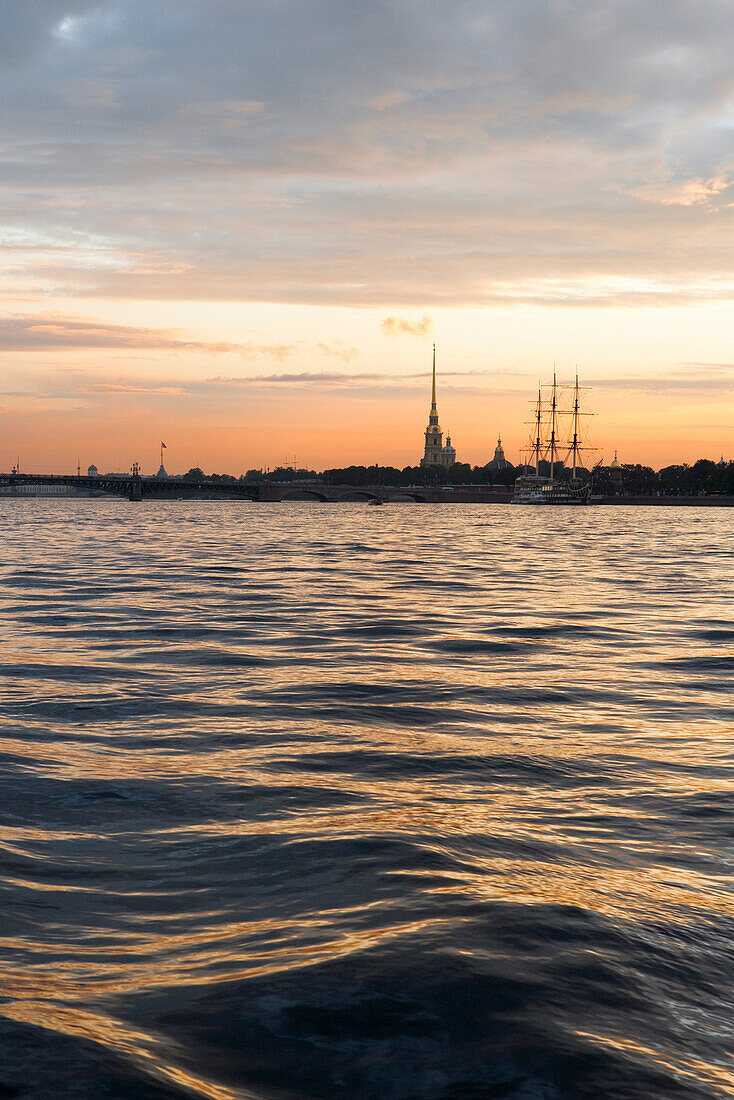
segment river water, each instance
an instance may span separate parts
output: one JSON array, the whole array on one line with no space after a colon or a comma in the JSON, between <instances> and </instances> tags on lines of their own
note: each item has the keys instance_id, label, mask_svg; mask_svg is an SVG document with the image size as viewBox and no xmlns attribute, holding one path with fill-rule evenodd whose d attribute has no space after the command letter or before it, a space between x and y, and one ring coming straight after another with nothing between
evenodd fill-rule
<instances>
[{"instance_id":1,"label":"river water","mask_svg":"<svg viewBox=\"0 0 734 1100\"><path fill-rule=\"evenodd\" d=\"M167 503L0 500L2 579L2 970L0 1096L220 1100L450 1100L734 1097L734 697L734 514L727 509L655 508L524 509L490 505Z\"/></svg>"}]
</instances>

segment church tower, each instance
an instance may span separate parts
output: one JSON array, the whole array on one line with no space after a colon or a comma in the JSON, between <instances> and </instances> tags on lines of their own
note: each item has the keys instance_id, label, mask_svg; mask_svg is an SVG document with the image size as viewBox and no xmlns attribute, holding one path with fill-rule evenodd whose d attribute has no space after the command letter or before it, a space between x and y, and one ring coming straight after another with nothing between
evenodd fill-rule
<instances>
[{"instance_id":1,"label":"church tower","mask_svg":"<svg viewBox=\"0 0 734 1100\"><path fill-rule=\"evenodd\" d=\"M611 479L618 485L622 485L623 473L621 465L618 459L617 451L615 449L614 458L610 465Z\"/></svg>"},{"instance_id":2,"label":"church tower","mask_svg":"<svg viewBox=\"0 0 734 1100\"><path fill-rule=\"evenodd\" d=\"M494 454L494 458L487 464L487 468L493 472L510 468L510 464L506 459L500 436L498 436L497 443Z\"/></svg>"},{"instance_id":3,"label":"church tower","mask_svg":"<svg viewBox=\"0 0 734 1100\"><path fill-rule=\"evenodd\" d=\"M442 438L442 431L439 425L436 401L436 347L434 342L433 347L432 390L432 399L428 426L425 432L425 449L424 456L420 463L421 467L444 465Z\"/></svg>"}]
</instances>

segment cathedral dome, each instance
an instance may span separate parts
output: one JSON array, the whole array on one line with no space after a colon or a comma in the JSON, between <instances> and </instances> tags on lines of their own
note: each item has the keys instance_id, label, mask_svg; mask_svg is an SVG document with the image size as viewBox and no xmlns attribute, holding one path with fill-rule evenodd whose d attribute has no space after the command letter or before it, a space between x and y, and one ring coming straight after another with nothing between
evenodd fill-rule
<instances>
[{"instance_id":1,"label":"cathedral dome","mask_svg":"<svg viewBox=\"0 0 734 1100\"><path fill-rule=\"evenodd\" d=\"M506 460L501 441L501 436L498 436L494 457L488 464L488 468L493 471L508 469L511 464Z\"/></svg>"},{"instance_id":2,"label":"cathedral dome","mask_svg":"<svg viewBox=\"0 0 734 1100\"><path fill-rule=\"evenodd\" d=\"M618 459L617 455L617 451L615 450L614 458L611 464L611 469L620 469L621 465Z\"/></svg>"}]
</instances>

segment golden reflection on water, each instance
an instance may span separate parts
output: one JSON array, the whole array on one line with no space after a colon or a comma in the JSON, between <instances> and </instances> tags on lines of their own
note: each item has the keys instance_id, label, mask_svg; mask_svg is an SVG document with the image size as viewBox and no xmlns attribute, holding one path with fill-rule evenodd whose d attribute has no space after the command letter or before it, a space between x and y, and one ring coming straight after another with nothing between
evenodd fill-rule
<instances>
[{"instance_id":1,"label":"golden reflection on water","mask_svg":"<svg viewBox=\"0 0 734 1100\"><path fill-rule=\"evenodd\" d=\"M502 859L485 860L482 875L457 874L450 885L434 888L434 892L467 891L478 898L499 899L515 903L521 898L524 905L568 905L603 914L615 920L654 920L659 914L670 924L696 926L705 912L734 918L734 893L722 886L720 878L666 866L629 869L609 868L575 868L565 864L560 865Z\"/></svg>"},{"instance_id":2,"label":"golden reflection on water","mask_svg":"<svg viewBox=\"0 0 734 1100\"><path fill-rule=\"evenodd\" d=\"M2 970L8 1018L95 1041L176 1086L212 1100L241 1100L254 1094L187 1071L175 1036L153 1034L123 1018L137 996L155 991L175 1005L192 993L318 967L400 944L429 968L442 965L425 945L444 942L468 956L461 931L482 913L527 911L566 908L597 916L632 939L725 929L734 918L734 895L726 832L696 812L697 799L717 813L734 790L730 755L732 716L726 687L732 640L702 641L702 633L734 622L728 563L713 552L731 533L719 515L697 528L662 514L543 518L485 509L445 512L390 509L251 511L244 530L240 512L185 505L186 527L152 513L115 512L117 528L96 522L88 533L95 551L80 562L74 531L55 502L39 533L10 524L4 595L2 754L24 791L0 834L15 911L30 915L0 942L11 961ZM577 1027L574 1034L727 1095L734 1095L733 1072L682 1048ZM246 890L249 866L236 861L250 839L266 840L258 869L277 851L281 877ZM225 853L232 848L231 878L208 879L207 853ZM307 845L318 871L299 895L302 845ZM375 852L371 873L360 880L352 852ZM336 894L318 893L331 874L341 884ZM392 845L393 861L380 864L380 845ZM717 1012L733 1007L725 990ZM427 540L424 515L437 526Z\"/></svg>"},{"instance_id":3,"label":"golden reflection on water","mask_svg":"<svg viewBox=\"0 0 734 1100\"><path fill-rule=\"evenodd\" d=\"M206 944L206 949L171 956L172 943L168 934L149 938L146 952L136 952L134 940L118 963L102 961L110 955L112 944L99 949L97 959L90 950L84 962L68 961L60 956L73 953L72 945L56 944L60 958L52 965L44 963L26 965L21 969L7 966L0 970L5 994L11 998L34 998L42 995L54 999L86 1000L92 988L96 997L173 987L205 986L210 983L220 984L304 967L354 954L400 938L451 927L454 922L447 918L432 917L415 920L394 921L382 927L338 929L327 919L308 919L276 928L270 948L267 938L260 947L257 922L232 922L211 933L192 936L190 943L179 941L178 947ZM333 915L345 918L364 914L364 906L345 910ZM308 933L316 929L324 935L309 937ZM11 946L24 947L23 941L15 940ZM289 930L293 933L289 940L282 934ZM88 977L94 978L91 988ZM216 973L210 969L215 962ZM252 941L242 940L249 935Z\"/></svg>"},{"instance_id":4,"label":"golden reflection on water","mask_svg":"<svg viewBox=\"0 0 734 1100\"><path fill-rule=\"evenodd\" d=\"M682 1053L673 1058L670 1051L664 1053L630 1039L579 1031L578 1035L598 1045L630 1055L641 1056L655 1065L672 1071L677 1078L696 1082L700 1086L708 1087L713 1090L711 1095L734 1096L734 1059L728 1057L729 1067L700 1059Z\"/></svg>"},{"instance_id":5,"label":"golden reflection on water","mask_svg":"<svg viewBox=\"0 0 734 1100\"><path fill-rule=\"evenodd\" d=\"M521 770L523 762L547 762L559 769L582 760L593 770L599 743L593 732L585 733L581 724L571 730L555 727L520 736L512 729L506 733L495 718L492 732L441 734L370 728L367 740L364 728L340 726L336 731L316 722L289 722L289 737L276 746L248 744L247 731L237 730L243 742L233 747L198 751L189 748L170 751L138 746L132 754L104 744L61 739L50 742L0 737L0 753L44 764L44 775L60 779L83 778L102 780L147 779L151 778L180 779L201 776L252 784L273 782L276 763L278 781L304 782L303 763L343 744L349 751L357 738L364 742L362 752L410 753L419 763L423 757L429 765L437 752L457 757L456 770L463 768L462 758L475 754L486 759L484 782L492 776L492 755L516 757ZM599 784L626 781L631 795L638 795L642 789L659 790L659 779L650 769L656 764L666 769L666 790L688 792L734 789L734 780L728 775L700 775L701 765L719 759L732 740L729 726L724 733L713 718L707 723L668 731L667 726L630 739L624 731L604 738L603 766L610 772L599 776ZM308 774L309 783L326 785L345 782L355 791L375 792L360 776L331 765L326 778L313 771ZM433 775L424 776L425 790L443 788L449 778L440 769ZM397 777L391 781L403 793L408 782ZM695 755L695 766L688 766L684 753ZM640 773L640 753L644 754L645 773ZM587 722L596 724L597 716L591 716L586 708ZM450 798L455 792L452 785L443 792ZM294 758L298 758L299 768L291 771ZM500 774L499 781L507 785L510 781ZM486 785L475 788L486 796Z\"/></svg>"},{"instance_id":6,"label":"golden reflection on water","mask_svg":"<svg viewBox=\"0 0 734 1100\"><path fill-rule=\"evenodd\" d=\"M181 1086L211 1100L259 1100L255 1093L239 1087L235 1091L195 1075L170 1062L170 1052L161 1045L161 1050L153 1036L135 1030L118 1020L98 1012L94 1013L73 1007L57 1005L49 1001L11 1001L2 1007L6 1016L14 1021L53 1029L67 1036L74 1036L100 1044L106 1048L131 1059L157 1079Z\"/></svg>"}]
</instances>

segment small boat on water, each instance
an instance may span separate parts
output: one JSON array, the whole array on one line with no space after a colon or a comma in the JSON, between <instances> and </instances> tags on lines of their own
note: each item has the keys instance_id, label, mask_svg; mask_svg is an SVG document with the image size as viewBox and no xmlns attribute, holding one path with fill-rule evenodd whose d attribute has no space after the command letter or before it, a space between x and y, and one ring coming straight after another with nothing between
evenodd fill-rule
<instances>
[{"instance_id":1,"label":"small boat on water","mask_svg":"<svg viewBox=\"0 0 734 1100\"><path fill-rule=\"evenodd\" d=\"M573 402L570 410L562 410L559 400L559 389L554 371L549 401L544 401L540 386L533 419L533 434L529 449L533 461L526 464L526 472L516 479L511 503L521 505L578 505L591 503L591 477L581 468L579 459L583 446L580 432L581 416L578 371L573 389ZM572 438L566 443L562 442L562 423L564 417L571 417ZM571 460L570 477L564 475L567 469L561 453L565 448ZM548 470L548 474L541 473L541 462Z\"/></svg>"},{"instance_id":2,"label":"small boat on water","mask_svg":"<svg viewBox=\"0 0 734 1100\"><path fill-rule=\"evenodd\" d=\"M374 497L369 500L368 503L371 506L383 505L384 501L380 498Z\"/></svg>"}]
</instances>

